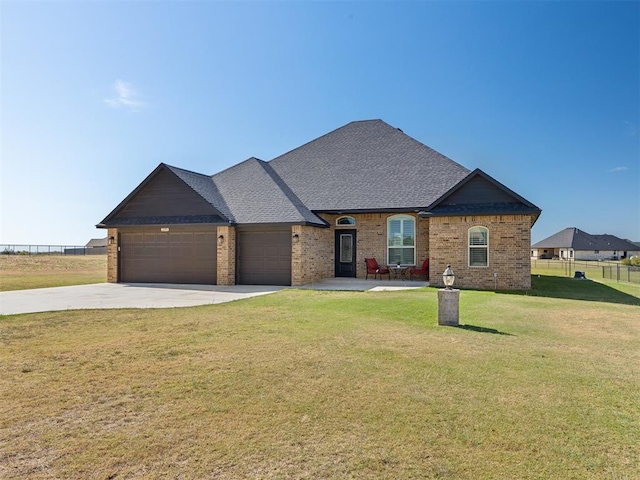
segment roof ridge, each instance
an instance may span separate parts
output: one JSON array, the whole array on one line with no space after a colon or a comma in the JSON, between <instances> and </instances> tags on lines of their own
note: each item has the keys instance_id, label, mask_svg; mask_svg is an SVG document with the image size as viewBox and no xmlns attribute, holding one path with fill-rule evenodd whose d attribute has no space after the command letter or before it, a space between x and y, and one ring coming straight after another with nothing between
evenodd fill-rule
<instances>
[{"instance_id":1,"label":"roof ridge","mask_svg":"<svg viewBox=\"0 0 640 480\"><path fill-rule=\"evenodd\" d=\"M169 170L181 181L189 188L217 211L222 217L231 222L233 221L233 216L231 211L226 203L226 200L213 180L212 176L181 168L161 163ZM213 193L216 198L207 198L203 192L183 177L183 174L194 175L200 177L199 179L210 183L210 186L214 189Z\"/></svg>"},{"instance_id":2,"label":"roof ridge","mask_svg":"<svg viewBox=\"0 0 640 480\"><path fill-rule=\"evenodd\" d=\"M334 133L349 126L357 123L378 122L383 123L387 125L392 128L394 128L383 120L381 119L372 119L368 120L358 120L349 122L346 124L336 128L320 136L308 141L301 145L285 152L275 157L267 162L270 163L293 152L297 151Z\"/></svg>"},{"instance_id":3,"label":"roof ridge","mask_svg":"<svg viewBox=\"0 0 640 480\"><path fill-rule=\"evenodd\" d=\"M309 220L308 216L310 215L314 219L322 220L313 213L292 190L286 182L282 179L268 162L262 162L261 166L278 187L284 194L294 207L300 214L305 219Z\"/></svg>"},{"instance_id":4,"label":"roof ridge","mask_svg":"<svg viewBox=\"0 0 640 480\"><path fill-rule=\"evenodd\" d=\"M210 175L200 173L195 171L186 169L184 168L178 167L161 162L160 166L161 165L163 165L173 171L178 170L184 172L201 176L207 177Z\"/></svg>"},{"instance_id":5,"label":"roof ridge","mask_svg":"<svg viewBox=\"0 0 640 480\"><path fill-rule=\"evenodd\" d=\"M236 164L230 166L210 176L212 178L219 177L217 176L222 176L223 173L228 172L232 170L234 170L250 161L254 161L262 163L268 163L254 156L252 156Z\"/></svg>"}]
</instances>

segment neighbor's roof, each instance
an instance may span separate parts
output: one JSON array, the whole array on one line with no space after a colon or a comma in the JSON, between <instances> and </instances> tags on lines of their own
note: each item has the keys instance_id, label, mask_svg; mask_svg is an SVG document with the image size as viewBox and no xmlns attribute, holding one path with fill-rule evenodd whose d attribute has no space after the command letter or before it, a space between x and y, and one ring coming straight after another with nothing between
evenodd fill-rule
<instances>
[{"instance_id":1,"label":"neighbor's roof","mask_svg":"<svg viewBox=\"0 0 640 480\"><path fill-rule=\"evenodd\" d=\"M90 240L85 246L86 248L105 247L107 246L107 237L103 237L105 238L94 239L90 239Z\"/></svg>"},{"instance_id":2,"label":"neighbor's roof","mask_svg":"<svg viewBox=\"0 0 640 480\"><path fill-rule=\"evenodd\" d=\"M575 250L592 250L635 251L640 250L639 247L628 241L615 236L607 234L593 235L574 227L569 227L555 234L532 245L532 248L572 248Z\"/></svg>"},{"instance_id":3,"label":"neighbor's roof","mask_svg":"<svg viewBox=\"0 0 640 480\"><path fill-rule=\"evenodd\" d=\"M378 211L401 209L418 209L427 207L469 174L469 170L381 120L369 120L352 122L268 162L274 170L311 211L355 211L359 210Z\"/></svg>"}]
</instances>

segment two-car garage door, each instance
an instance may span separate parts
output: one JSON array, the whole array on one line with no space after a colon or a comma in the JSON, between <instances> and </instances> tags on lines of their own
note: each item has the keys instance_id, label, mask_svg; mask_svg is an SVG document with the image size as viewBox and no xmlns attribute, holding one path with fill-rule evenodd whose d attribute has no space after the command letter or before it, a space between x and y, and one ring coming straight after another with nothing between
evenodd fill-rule
<instances>
[{"instance_id":1,"label":"two-car garage door","mask_svg":"<svg viewBox=\"0 0 640 480\"><path fill-rule=\"evenodd\" d=\"M140 230L122 231L119 241L120 251L120 282L207 284L216 284L216 233L214 228L198 229L180 229L172 228L168 231L162 232L160 228Z\"/></svg>"}]
</instances>

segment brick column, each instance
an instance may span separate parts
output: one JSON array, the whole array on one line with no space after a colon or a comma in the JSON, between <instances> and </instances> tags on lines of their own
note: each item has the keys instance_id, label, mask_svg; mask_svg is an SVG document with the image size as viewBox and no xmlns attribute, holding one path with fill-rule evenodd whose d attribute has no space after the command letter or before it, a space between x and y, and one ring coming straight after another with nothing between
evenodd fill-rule
<instances>
[{"instance_id":1,"label":"brick column","mask_svg":"<svg viewBox=\"0 0 640 480\"><path fill-rule=\"evenodd\" d=\"M236 231L235 227L229 226L218 226L216 238L217 248L217 285L235 285L236 281ZM222 241L219 240L222 235Z\"/></svg>"},{"instance_id":2,"label":"brick column","mask_svg":"<svg viewBox=\"0 0 640 480\"><path fill-rule=\"evenodd\" d=\"M118 232L116 228L109 228L107 238L107 282L112 283L117 283L119 280L118 276L119 266L118 262L119 258L118 252L119 242ZM112 244L109 243L112 236L114 240Z\"/></svg>"}]
</instances>

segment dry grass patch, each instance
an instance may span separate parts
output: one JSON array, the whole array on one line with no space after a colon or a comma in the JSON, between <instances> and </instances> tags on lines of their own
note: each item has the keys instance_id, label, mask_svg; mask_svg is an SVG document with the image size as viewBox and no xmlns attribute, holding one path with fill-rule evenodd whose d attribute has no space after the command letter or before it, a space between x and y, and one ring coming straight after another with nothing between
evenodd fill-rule
<instances>
[{"instance_id":1,"label":"dry grass patch","mask_svg":"<svg viewBox=\"0 0 640 480\"><path fill-rule=\"evenodd\" d=\"M106 282L107 259L105 255L70 256L56 255L0 255L0 291L16 290L96 283Z\"/></svg>"},{"instance_id":2,"label":"dry grass patch","mask_svg":"<svg viewBox=\"0 0 640 480\"><path fill-rule=\"evenodd\" d=\"M371 478L533 479L634 478L640 469L640 408L639 404L640 324L637 306L462 291L461 315L465 328L437 327L435 289L377 293L287 291L235 303L181 309L60 312L0 317L0 477L15 478ZM599 337L594 334L600 327L606 334Z\"/></svg>"}]
</instances>

